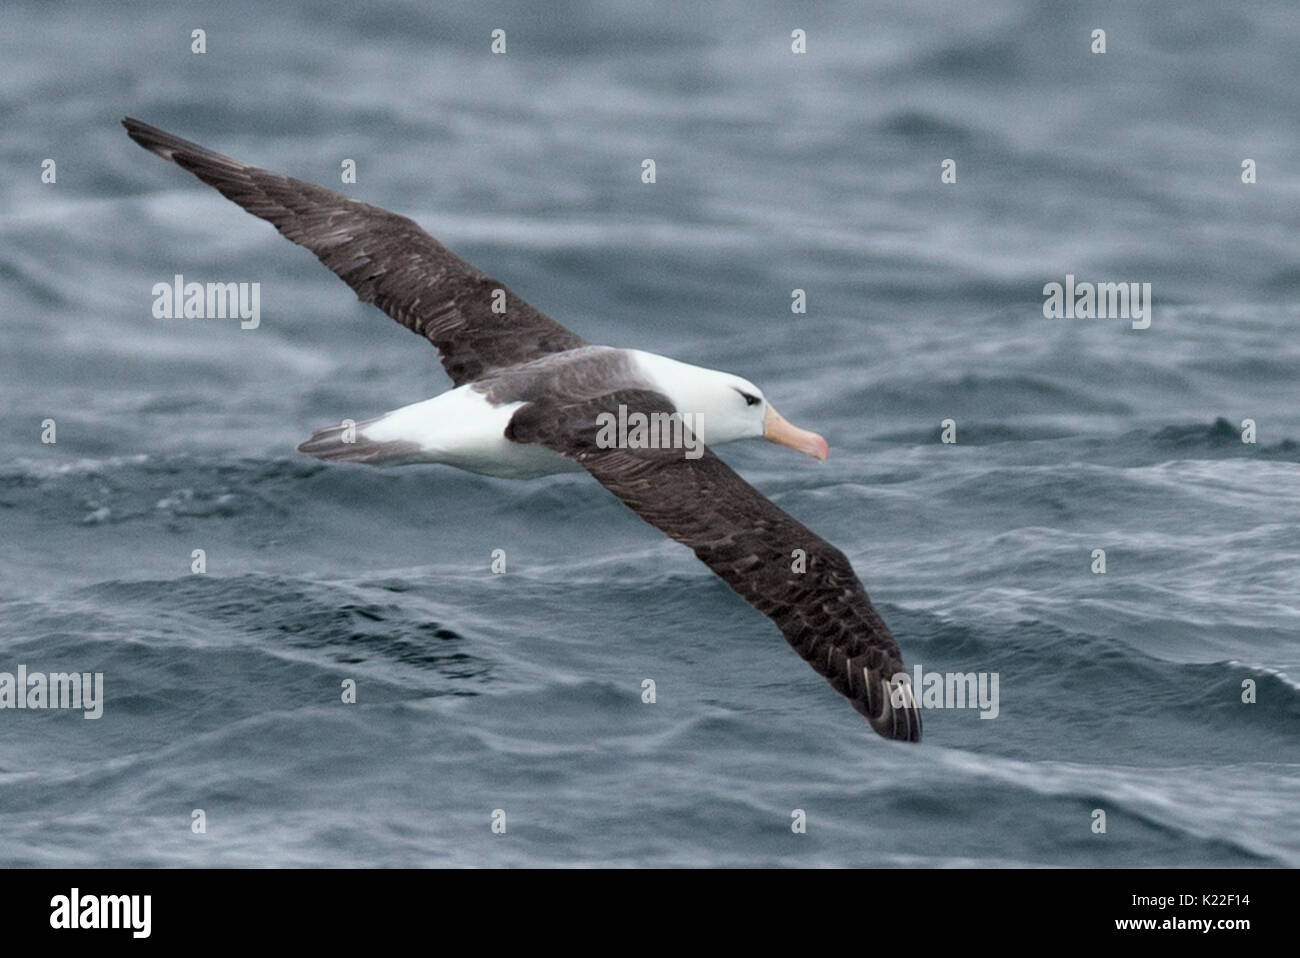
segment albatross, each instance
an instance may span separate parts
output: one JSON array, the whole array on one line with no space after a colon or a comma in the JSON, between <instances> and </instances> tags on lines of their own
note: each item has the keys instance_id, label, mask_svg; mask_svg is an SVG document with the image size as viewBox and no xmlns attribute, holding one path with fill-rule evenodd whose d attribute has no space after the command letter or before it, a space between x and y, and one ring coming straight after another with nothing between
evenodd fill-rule
<instances>
[{"instance_id":1,"label":"albatross","mask_svg":"<svg viewBox=\"0 0 1300 958\"><path fill-rule=\"evenodd\" d=\"M758 387L741 377L638 350L589 344L444 247L412 220L313 184L248 165L130 117L122 122L134 142L189 172L315 255L359 296L434 345L453 388L373 419L317 429L298 449L317 459L378 464L439 463L494 476L518 479L583 469L645 521L689 549L737 593L774 622L790 645L885 738L916 742L922 737L920 713L897 644L843 553L768 500L713 453L708 445L761 437L824 461L830 451L824 438L785 421ZM656 433L623 426L672 422L678 442L656 442Z\"/></svg>"}]
</instances>

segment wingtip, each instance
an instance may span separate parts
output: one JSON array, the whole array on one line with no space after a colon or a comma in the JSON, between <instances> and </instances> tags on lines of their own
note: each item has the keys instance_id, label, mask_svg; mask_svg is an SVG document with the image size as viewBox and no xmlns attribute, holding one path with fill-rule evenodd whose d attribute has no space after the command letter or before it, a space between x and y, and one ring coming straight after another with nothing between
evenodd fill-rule
<instances>
[{"instance_id":1,"label":"wingtip","mask_svg":"<svg viewBox=\"0 0 1300 958\"><path fill-rule=\"evenodd\" d=\"M187 168L196 163L208 165L239 166L230 158L131 116L124 116L121 122L129 137L140 146L171 162L178 162L178 155L187 161L179 164Z\"/></svg>"},{"instance_id":2,"label":"wingtip","mask_svg":"<svg viewBox=\"0 0 1300 958\"><path fill-rule=\"evenodd\" d=\"M906 673L900 673L891 680L879 679L883 702L880 714L867 716L871 725L881 735L896 741L921 742L922 726L920 708Z\"/></svg>"},{"instance_id":3,"label":"wingtip","mask_svg":"<svg viewBox=\"0 0 1300 958\"><path fill-rule=\"evenodd\" d=\"M149 134L158 135L167 135L164 131L134 117L127 115L122 118L121 123L133 140L141 143L141 138Z\"/></svg>"},{"instance_id":4,"label":"wingtip","mask_svg":"<svg viewBox=\"0 0 1300 958\"><path fill-rule=\"evenodd\" d=\"M175 148L185 142L157 127L130 116L124 116L121 122L129 137L140 146L167 159L171 159Z\"/></svg>"}]
</instances>

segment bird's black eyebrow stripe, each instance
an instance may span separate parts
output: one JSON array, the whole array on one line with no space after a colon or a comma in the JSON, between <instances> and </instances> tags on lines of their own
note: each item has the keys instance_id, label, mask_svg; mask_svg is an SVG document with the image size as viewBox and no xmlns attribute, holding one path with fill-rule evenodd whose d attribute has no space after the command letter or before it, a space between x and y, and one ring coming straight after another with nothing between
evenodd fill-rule
<instances>
[{"instance_id":1,"label":"bird's black eyebrow stripe","mask_svg":"<svg viewBox=\"0 0 1300 958\"><path fill-rule=\"evenodd\" d=\"M735 387L733 387L746 401L747 405L752 406L760 402L760 398L747 393Z\"/></svg>"}]
</instances>

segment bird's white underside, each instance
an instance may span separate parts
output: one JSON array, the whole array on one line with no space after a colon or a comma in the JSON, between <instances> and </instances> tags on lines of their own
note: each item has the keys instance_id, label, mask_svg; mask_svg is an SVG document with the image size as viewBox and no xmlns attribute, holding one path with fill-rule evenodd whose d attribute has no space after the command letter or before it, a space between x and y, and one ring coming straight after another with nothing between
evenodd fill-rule
<instances>
[{"instance_id":1,"label":"bird's white underside","mask_svg":"<svg viewBox=\"0 0 1300 958\"><path fill-rule=\"evenodd\" d=\"M505 438L505 429L521 402L493 405L484 394L467 384L420 402L392 411L360 429L358 435L367 440L382 443L409 443L419 448L419 456L403 456L405 462L418 461L445 464L473 472L508 478L526 478L581 469L578 464L545 447L512 442Z\"/></svg>"}]
</instances>

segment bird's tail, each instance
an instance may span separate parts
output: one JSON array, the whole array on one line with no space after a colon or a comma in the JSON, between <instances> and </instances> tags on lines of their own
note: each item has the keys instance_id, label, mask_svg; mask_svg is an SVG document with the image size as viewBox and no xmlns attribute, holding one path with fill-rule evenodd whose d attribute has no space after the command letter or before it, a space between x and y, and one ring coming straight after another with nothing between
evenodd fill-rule
<instances>
[{"instance_id":1,"label":"bird's tail","mask_svg":"<svg viewBox=\"0 0 1300 958\"><path fill-rule=\"evenodd\" d=\"M366 436L364 428L380 421L382 417L360 422L345 420L337 425L315 430L310 437L297 446L297 451L321 460L361 462L376 464L392 465L414 461L420 458L421 447L416 443L397 440L375 440Z\"/></svg>"}]
</instances>

